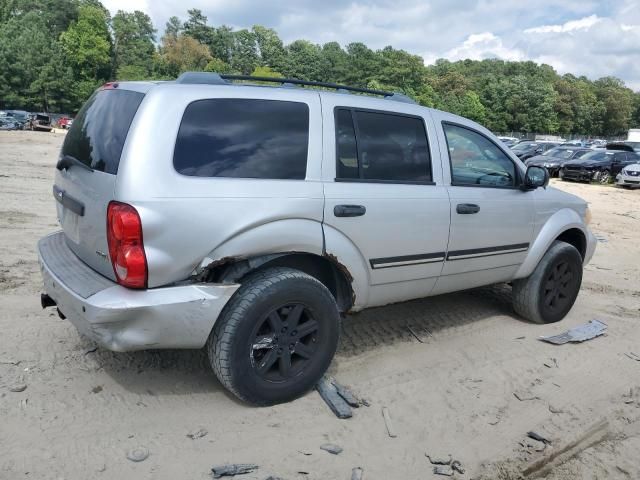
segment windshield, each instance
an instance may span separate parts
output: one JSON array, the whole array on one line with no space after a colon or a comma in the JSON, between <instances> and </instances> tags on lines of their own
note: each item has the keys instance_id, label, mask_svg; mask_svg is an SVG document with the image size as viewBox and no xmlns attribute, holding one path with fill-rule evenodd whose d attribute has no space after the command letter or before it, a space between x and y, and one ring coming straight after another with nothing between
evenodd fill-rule
<instances>
[{"instance_id":1,"label":"windshield","mask_svg":"<svg viewBox=\"0 0 640 480\"><path fill-rule=\"evenodd\" d=\"M567 159L571 158L575 150L570 149L556 148L552 148L542 155L556 158Z\"/></svg>"},{"instance_id":2,"label":"windshield","mask_svg":"<svg viewBox=\"0 0 640 480\"><path fill-rule=\"evenodd\" d=\"M528 150L528 149L537 147L538 145L537 143L529 142L524 142L516 145L511 149L514 150Z\"/></svg>"},{"instance_id":3,"label":"windshield","mask_svg":"<svg viewBox=\"0 0 640 480\"><path fill-rule=\"evenodd\" d=\"M581 157L582 160L592 160L597 161L606 159L607 157L615 154L615 152L611 151L593 151L595 152L590 152L587 154Z\"/></svg>"}]
</instances>

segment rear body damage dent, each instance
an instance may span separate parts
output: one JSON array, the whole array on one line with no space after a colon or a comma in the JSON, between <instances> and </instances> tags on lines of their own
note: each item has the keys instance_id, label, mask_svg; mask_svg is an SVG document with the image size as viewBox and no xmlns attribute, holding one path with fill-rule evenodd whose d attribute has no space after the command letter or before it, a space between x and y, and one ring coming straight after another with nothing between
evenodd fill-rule
<instances>
[{"instance_id":1,"label":"rear body damage dent","mask_svg":"<svg viewBox=\"0 0 640 480\"><path fill-rule=\"evenodd\" d=\"M353 281L353 277L347 267L341 263L336 256L328 252L325 252L324 255L337 269L341 273L348 284L351 296L351 303L349 309L344 313L349 313L352 307L355 305L356 299L355 291L352 287Z\"/></svg>"}]
</instances>

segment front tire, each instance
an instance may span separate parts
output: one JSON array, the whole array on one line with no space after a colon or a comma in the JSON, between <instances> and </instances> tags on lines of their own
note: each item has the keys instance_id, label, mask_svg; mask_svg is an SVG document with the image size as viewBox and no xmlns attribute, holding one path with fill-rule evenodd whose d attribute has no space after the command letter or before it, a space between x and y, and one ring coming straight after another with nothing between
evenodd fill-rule
<instances>
[{"instance_id":1,"label":"front tire","mask_svg":"<svg viewBox=\"0 0 640 480\"><path fill-rule=\"evenodd\" d=\"M214 372L223 385L240 399L255 405L270 405L293 400L313 388L328 368L337 349L340 327L340 317L336 301L326 286L316 279L300 271L288 268L269 268L249 275L222 311L207 342L207 352Z\"/></svg>"},{"instance_id":2,"label":"front tire","mask_svg":"<svg viewBox=\"0 0 640 480\"><path fill-rule=\"evenodd\" d=\"M556 322L562 320L572 308L580 289L583 271L582 258L576 247L561 241L555 241L542 258L533 273L527 278L515 280L513 284L513 305L516 312L524 318L533 322L543 324Z\"/></svg>"}]
</instances>

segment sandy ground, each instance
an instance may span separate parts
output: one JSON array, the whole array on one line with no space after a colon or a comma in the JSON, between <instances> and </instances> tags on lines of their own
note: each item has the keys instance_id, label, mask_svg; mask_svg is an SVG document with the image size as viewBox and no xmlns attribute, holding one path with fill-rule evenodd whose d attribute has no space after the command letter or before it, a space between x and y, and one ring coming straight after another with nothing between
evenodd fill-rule
<instances>
[{"instance_id":1,"label":"sandy ground","mask_svg":"<svg viewBox=\"0 0 640 480\"><path fill-rule=\"evenodd\" d=\"M40 279L35 250L37 238L57 228L51 189L55 160L64 135L26 132L0 132L0 399L0 479L104 479L207 479L212 465L224 463L257 463L259 471L239 478L261 480L273 474L286 479L350 479L352 467L363 467L365 479L436 479L425 453L440 456L453 455L467 470L457 478L513 478L560 453L549 472L534 470L550 479L640 479L640 363L624 355L632 351L640 355L640 191L624 191L611 187L553 182L556 186L588 199L594 215L593 230L601 239L592 263L586 268L583 290L568 317L558 324L542 326L527 323L515 317L509 303L508 285L443 296L363 312L346 320L340 349L330 372L372 404L356 410L353 419L339 421L314 392L292 403L269 408L250 408L228 395L211 372L201 351L160 351L117 354L98 349L51 309L44 311L39 306ZM608 323L608 335L583 343L555 346L538 341L537 336L556 333L594 318ZM126 459L128 449L145 446L151 455L139 464ZM389 408L398 438L388 437L381 414L383 405ZM524 441L530 429L550 439L552 444L539 453L540 443ZM345 451L336 456L318 449L325 441L339 444ZM186 434L201 427L209 433L193 441ZM408 321L424 342L420 343L407 329ZM23 392L11 392L18 383L27 385Z\"/></svg>"}]
</instances>

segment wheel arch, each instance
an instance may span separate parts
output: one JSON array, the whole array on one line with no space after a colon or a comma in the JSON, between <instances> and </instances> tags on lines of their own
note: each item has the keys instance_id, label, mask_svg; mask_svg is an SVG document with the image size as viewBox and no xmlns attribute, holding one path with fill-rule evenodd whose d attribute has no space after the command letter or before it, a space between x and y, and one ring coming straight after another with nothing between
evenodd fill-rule
<instances>
[{"instance_id":1,"label":"wheel arch","mask_svg":"<svg viewBox=\"0 0 640 480\"><path fill-rule=\"evenodd\" d=\"M529 249L527 256L514 277L516 279L528 277L536 267L543 256L556 239L573 245L579 251L584 263L588 260L589 254L589 236L583 221L575 210L565 208L553 214L546 222L539 232Z\"/></svg>"},{"instance_id":2,"label":"wheel arch","mask_svg":"<svg viewBox=\"0 0 640 480\"><path fill-rule=\"evenodd\" d=\"M346 313L354 306L355 296L352 286L353 278L347 268L338 262L336 258L330 255L321 255L305 252L282 252L253 256L249 258L242 258L226 257L208 266L202 274L202 280L217 283L240 283L249 274L257 271L275 267L286 267L301 271L315 278L325 285L334 297L340 312Z\"/></svg>"}]
</instances>

